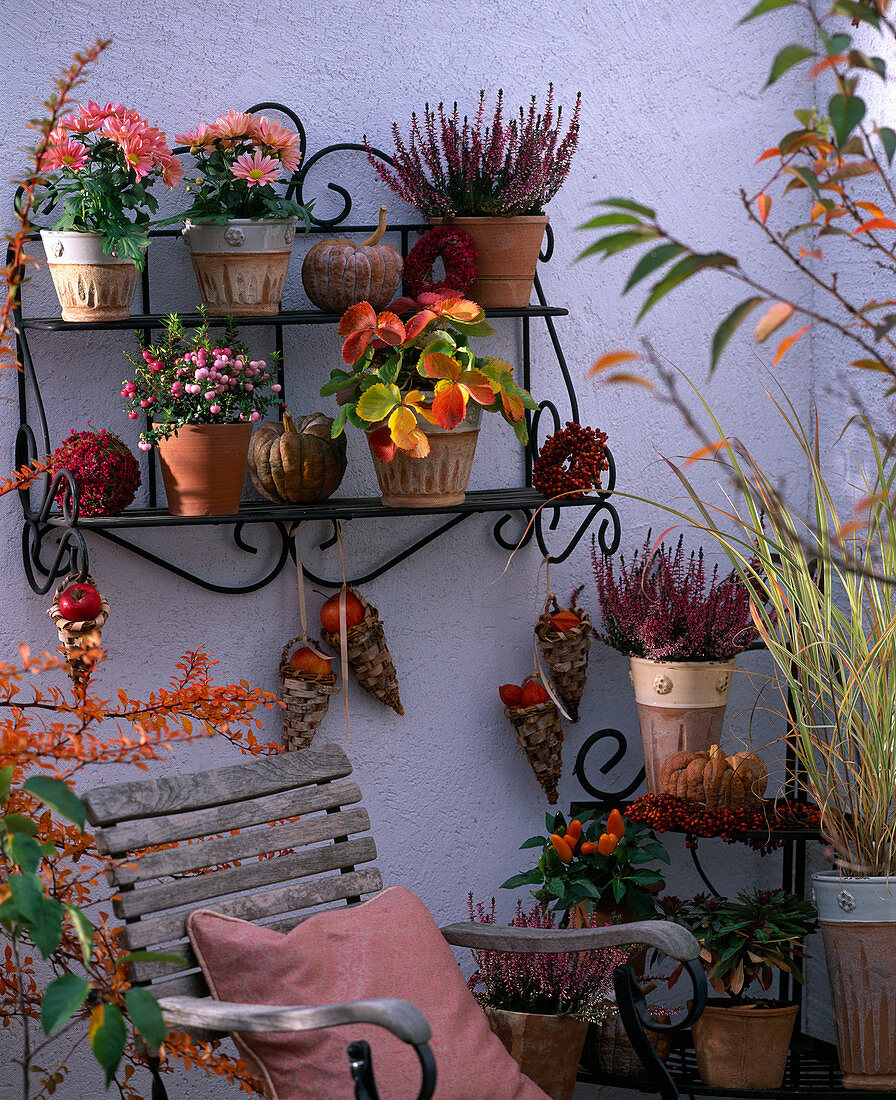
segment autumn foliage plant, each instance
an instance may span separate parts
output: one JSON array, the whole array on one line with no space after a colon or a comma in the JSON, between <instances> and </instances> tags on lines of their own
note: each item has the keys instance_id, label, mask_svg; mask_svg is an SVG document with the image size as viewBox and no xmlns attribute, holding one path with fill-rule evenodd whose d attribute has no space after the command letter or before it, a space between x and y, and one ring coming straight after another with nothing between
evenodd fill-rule
<instances>
[{"instance_id":1,"label":"autumn foliage plant","mask_svg":"<svg viewBox=\"0 0 896 1100\"><path fill-rule=\"evenodd\" d=\"M658 861L669 863L668 854L649 829L624 818L618 810L612 810L605 822L589 809L567 824L562 814L546 814L545 821L548 836L533 836L523 843L520 850L539 849L540 853L535 867L512 877L502 884L503 889L517 889L522 886L534 886L532 893L537 901L563 914L561 924L568 924L570 912L581 904L590 912L599 907L607 911L624 905L638 920L655 916L654 889L662 884L661 874L645 865Z\"/></svg>"},{"instance_id":2,"label":"autumn foliage plant","mask_svg":"<svg viewBox=\"0 0 896 1100\"><path fill-rule=\"evenodd\" d=\"M494 334L479 305L446 291L424 293L416 300L400 299L392 305L398 312L386 311L377 314L367 301L350 307L339 322L338 331L343 338L342 359L351 370L334 369L320 394L336 395L342 406L331 431L335 439L349 423L367 433L373 454L389 463L398 449L411 457L424 458L429 452L429 443L417 418L451 431L464 419L470 401L488 411L498 413L511 425L521 443L528 440L525 410L538 407L527 391L516 384L511 365L499 359L476 356L469 345L469 338ZM397 313L414 310L408 320L402 320Z\"/></svg>"}]
</instances>

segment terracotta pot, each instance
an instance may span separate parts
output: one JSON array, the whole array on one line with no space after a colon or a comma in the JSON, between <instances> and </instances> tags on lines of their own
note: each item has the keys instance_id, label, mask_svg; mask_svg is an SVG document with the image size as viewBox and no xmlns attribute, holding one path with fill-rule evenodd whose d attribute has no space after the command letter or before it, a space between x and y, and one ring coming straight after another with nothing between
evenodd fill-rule
<instances>
[{"instance_id":1,"label":"terracotta pot","mask_svg":"<svg viewBox=\"0 0 896 1100\"><path fill-rule=\"evenodd\" d=\"M818 911L832 996L838 1051L845 1088L887 1092L896 1090L896 880L884 877L850 878L833 871L813 874L813 897Z\"/></svg>"},{"instance_id":2,"label":"terracotta pot","mask_svg":"<svg viewBox=\"0 0 896 1100\"><path fill-rule=\"evenodd\" d=\"M735 662L662 662L630 657L630 678L634 688L639 718L647 785L651 793L662 793L660 774L662 765L669 756L683 750L702 751L719 742Z\"/></svg>"},{"instance_id":3,"label":"terracotta pot","mask_svg":"<svg viewBox=\"0 0 896 1100\"><path fill-rule=\"evenodd\" d=\"M759 1005L732 1005L712 1000L691 1027L700 1076L704 1084L711 1087L761 1090L781 1088L789 1045L799 1008L796 1004L777 1007L763 1007Z\"/></svg>"},{"instance_id":4,"label":"terracotta pot","mask_svg":"<svg viewBox=\"0 0 896 1100\"><path fill-rule=\"evenodd\" d=\"M186 222L181 234L190 249L192 262L203 300L211 316L272 316L279 312L296 229L296 217L280 219L234 219L224 224Z\"/></svg>"},{"instance_id":5,"label":"terracotta pot","mask_svg":"<svg viewBox=\"0 0 896 1100\"><path fill-rule=\"evenodd\" d=\"M536 268L544 234L549 219L546 215L512 217L458 217L445 222L440 219L433 219L435 224L445 224L463 231L471 236L478 256L477 262L478 276L465 295L485 308L519 308L529 305Z\"/></svg>"},{"instance_id":6,"label":"terracotta pot","mask_svg":"<svg viewBox=\"0 0 896 1100\"><path fill-rule=\"evenodd\" d=\"M54 285L62 310L62 318L68 321L114 321L129 317L140 274L133 259L108 255L102 249L102 238L99 233L41 230L41 236Z\"/></svg>"},{"instance_id":7,"label":"terracotta pot","mask_svg":"<svg viewBox=\"0 0 896 1100\"><path fill-rule=\"evenodd\" d=\"M249 422L226 424L194 424L182 426L176 434L158 442L159 460L171 514L182 516L232 515L238 511L246 466L248 448L253 426Z\"/></svg>"},{"instance_id":8,"label":"terracotta pot","mask_svg":"<svg viewBox=\"0 0 896 1100\"><path fill-rule=\"evenodd\" d=\"M429 438L430 454L424 458L413 458L398 450L391 462L385 463L370 452L381 491L382 503L387 507L410 508L451 507L463 502L472 467L479 430L481 407L471 401L468 405L466 418L451 432L418 417L419 427Z\"/></svg>"},{"instance_id":9,"label":"terracotta pot","mask_svg":"<svg viewBox=\"0 0 896 1100\"><path fill-rule=\"evenodd\" d=\"M514 1012L487 1007L485 1011L492 1029L526 1076L533 1081L553 1100L571 1100L580 1058L588 1028L587 1022L567 1017Z\"/></svg>"},{"instance_id":10,"label":"terracotta pot","mask_svg":"<svg viewBox=\"0 0 896 1100\"><path fill-rule=\"evenodd\" d=\"M627 1036L618 1012L614 1005L601 1025L590 1024L581 1056L581 1064L586 1071L593 1074L602 1074L621 1078L644 1079L648 1077L648 1073ZM644 1029L645 1033L659 1060L665 1064L671 1047L671 1036L667 1033L659 1033ZM664 1023L670 1023L670 1014L657 1012L657 1019Z\"/></svg>"}]
</instances>

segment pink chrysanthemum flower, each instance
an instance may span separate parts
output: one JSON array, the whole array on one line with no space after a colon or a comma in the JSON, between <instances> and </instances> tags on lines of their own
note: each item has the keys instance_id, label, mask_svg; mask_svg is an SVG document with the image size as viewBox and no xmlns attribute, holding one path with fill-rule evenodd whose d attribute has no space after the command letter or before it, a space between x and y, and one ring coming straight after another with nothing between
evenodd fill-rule
<instances>
[{"instance_id":1,"label":"pink chrysanthemum flower","mask_svg":"<svg viewBox=\"0 0 896 1100\"><path fill-rule=\"evenodd\" d=\"M108 117L124 115L126 109L121 103L108 103L102 107L94 101L88 100L86 105L79 105L79 118L85 120L85 124L89 124L91 130L98 129Z\"/></svg>"},{"instance_id":2,"label":"pink chrysanthemum flower","mask_svg":"<svg viewBox=\"0 0 896 1100\"><path fill-rule=\"evenodd\" d=\"M76 171L82 170L87 162L87 149L83 144L70 138L66 137L46 150L41 165L41 171L53 171L66 168Z\"/></svg>"},{"instance_id":3,"label":"pink chrysanthemum flower","mask_svg":"<svg viewBox=\"0 0 896 1100\"><path fill-rule=\"evenodd\" d=\"M257 123L254 117L248 113L236 112L232 108L226 115L222 116L214 123L212 128L215 132L216 136L227 141L242 138L255 139L257 131Z\"/></svg>"},{"instance_id":4,"label":"pink chrysanthemum flower","mask_svg":"<svg viewBox=\"0 0 896 1100\"><path fill-rule=\"evenodd\" d=\"M300 144L298 134L282 126L278 121L263 117L257 120L257 140L270 152L278 156L284 169L290 173L295 171L301 160Z\"/></svg>"},{"instance_id":5,"label":"pink chrysanthemum flower","mask_svg":"<svg viewBox=\"0 0 896 1100\"><path fill-rule=\"evenodd\" d=\"M157 158L157 163L161 166L162 180L164 184L167 188L173 188L180 182L184 174L184 170L183 166L177 157L172 154L168 154L160 153Z\"/></svg>"},{"instance_id":6,"label":"pink chrysanthemum flower","mask_svg":"<svg viewBox=\"0 0 896 1100\"><path fill-rule=\"evenodd\" d=\"M281 171L281 162L273 157L264 156L257 150L252 154L246 153L239 157L232 166L231 171L234 177L245 180L248 187L269 184L276 181Z\"/></svg>"}]
</instances>

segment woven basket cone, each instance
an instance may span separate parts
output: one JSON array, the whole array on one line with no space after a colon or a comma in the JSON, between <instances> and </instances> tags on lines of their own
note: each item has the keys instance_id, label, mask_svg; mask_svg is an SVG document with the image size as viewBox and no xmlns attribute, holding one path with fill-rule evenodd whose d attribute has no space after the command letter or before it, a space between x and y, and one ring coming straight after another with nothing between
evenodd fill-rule
<instances>
[{"instance_id":1,"label":"woven basket cone","mask_svg":"<svg viewBox=\"0 0 896 1100\"><path fill-rule=\"evenodd\" d=\"M53 602L47 613L55 623L64 652L68 673L75 685L82 686L87 684L96 662L84 658L84 650L100 646L102 630L108 618L110 607L105 598L101 595L101 612L96 618L88 620L72 621L64 617L59 610L59 599L63 591L75 581L75 577L69 577L55 590ZM88 576L85 583L94 585L92 577Z\"/></svg>"},{"instance_id":2,"label":"woven basket cone","mask_svg":"<svg viewBox=\"0 0 896 1100\"><path fill-rule=\"evenodd\" d=\"M578 706L583 694L587 676L587 666L592 630L591 620L586 611L577 606L571 609L580 619L580 625L562 633L551 626L550 618L560 610L554 598L553 608L542 613L535 627L535 632L551 678L561 702L574 723L579 719Z\"/></svg>"},{"instance_id":3,"label":"woven basket cone","mask_svg":"<svg viewBox=\"0 0 896 1100\"><path fill-rule=\"evenodd\" d=\"M281 699L285 705L283 739L284 747L289 751L304 749L311 745L317 728L327 711L331 695L335 694L338 690L335 674L317 675L298 671L290 666L288 659L295 644L307 641L300 636L291 640L283 649L279 666L280 689ZM317 648L317 639L308 639L311 645Z\"/></svg>"},{"instance_id":4,"label":"woven basket cone","mask_svg":"<svg viewBox=\"0 0 896 1100\"><path fill-rule=\"evenodd\" d=\"M535 704L528 707L504 707L505 713L515 728L519 744L524 750L535 775L548 797L549 804L554 805L558 799L557 785L562 773L562 745L563 735L559 713L554 703L549 700L544 703Z\"/></svg>"},{"instance_id":5,"label":"woven basket cone","mask_svg":"<svg viewBox=\"0 0 896 1100\"><path fill-rule=\"evenodd\" d=\"M350 589L365 607L365 614L361 622L347 630L347 650L348 662L358 682L362 688L401 715L404 711L399 695L398 681L393 662L386 641L383 627L379 620L377 609L363 599L357 591ZM340 650L340 634L322 631L322 639L338 654Z\"/></svg>"}]
</instances>

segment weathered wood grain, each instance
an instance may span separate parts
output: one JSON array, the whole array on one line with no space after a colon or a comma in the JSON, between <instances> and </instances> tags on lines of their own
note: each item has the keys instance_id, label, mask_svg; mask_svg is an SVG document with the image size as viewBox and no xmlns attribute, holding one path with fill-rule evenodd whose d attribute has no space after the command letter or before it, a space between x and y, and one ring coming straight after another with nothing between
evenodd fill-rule
<instances>
[{"instance_id":1,"label":"weathered wood grain","mask_svg":"<svg viewBox=\"0 0 896 1100\"><path fill-rule=\"evenodd\" d=\"M141 780L94 789L83 796L89 822L95 826L145 817L236 802L349 775L353 769L343 749L333 744L321 747L267 757L258 757L247 762L200 773Z\"/></svg>"},{"instance_id":2,"label":"weathered wood grain","mask_svg":"<svg viewBox=\"0 0 896 1100\"><path fill-rule=\"evenodd\" d=\"M555 930L546 929L512 928L469 922L462 922L441 928L441 933L448 943L455 946L487 950L507 951L530 954L585 950L636 943L656 947L670 957L684 961L697 958L700 950L697 940L687 929L670 922L655 920L591 928Z\"/></svg>"},{"instance_id":3,"label":"weathered wood grain","mask_svg":"<svg viewBox=\"0 0 896 1100\"><path fill-rule=\"evenodd\" d=\"M369 815L364 807L330 814L315 814L297 821L251 829L234 836L207 838L198 844L182 845L129 858L111 867L108 876L113 885L124 886L253 857L262 854L306 845L367 831L370 827ZM344 804L346 792L357 786L351 781L303 790L304 803L301 813L306 814Z\"/></svg>"},{"instance_id":4,"label":"weathered wood grain","mask_svg":"<svg viewBox=\"0 0 896 1100\"><path fill-rule=\"evenodd\" d=\"M253 895L217 902L211 908L218 912L250 921L257 920L376 891L381 887L381 877L377 869L366 869L286 885L280 888L259 892ZM127 924L121 933L127 949L134 950L164 944L184 936L188 909Z\"/></svg>"},{"instance_id":5,"label":"weathered wood grain","mask_svg":"<svg viewBox=\"0 0 896 1100\"><path fill-rule=\"evenodd\" d=\"M198 906L212 899L248 891L370 862L376 859L376 846L371 836L342 843L307 848L301 852L248 862L241 865L192 877L170 881L126 892L112 903L116 915L128 920L150 913L164 911L185 905Z\"/></svg>"},{"instance_id":6,"label":"weathered wood grain","mask_svg":"<svg viewBox=\"0 0 896 1100\"><path fill-rule=\"evenodd\" d=\"M102 829L95 835L100 849L114 855L136 851L142 848L222 833L264 823L289 819L310 811L304 807L326 801L335 806L360 802L361 795L356 781L343 779L328 785L304 790L289 790L243 802L236 802L188 812L128 821Z\"/></svg>"}]
</instances>

